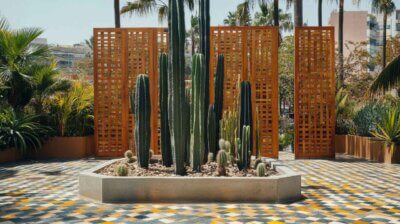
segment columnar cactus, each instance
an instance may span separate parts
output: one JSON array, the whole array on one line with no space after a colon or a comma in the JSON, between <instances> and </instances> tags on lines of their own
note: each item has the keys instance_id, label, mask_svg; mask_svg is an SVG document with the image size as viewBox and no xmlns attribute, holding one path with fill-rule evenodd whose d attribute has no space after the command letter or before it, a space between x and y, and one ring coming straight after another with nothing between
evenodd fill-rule
<instances>
[{"instance_id":1,"label":"columnar cactus","mask_svg":"<svg viewBox=\"0 0 400 224\"><path fill-rule=\"evenodd\" d=\"M229 110L224 112L222 120L220 120L220 133L221 137L230 143L230 145L235 145L236 134L238 125L238 119L237 112L229 109ZM235 152L234 147L231 147L231 148L230 152L231 156L235 156Z\"/></svg>"},{"instance_id":2,"label":"columnar cactus","mask_svg":"<svg viewBox=\"0 0 400 224\"><path fill-rule=\"evenodd\" d=\"M135 106L132 108L135 120L134 134L136 149L136 153L139 166L143 168L148 168L149 164L149 155L151 135L150 117L151 113L151 107L149 83L149 77L146 75L139 75L136 80L135 93L131 92L131 105Z\"/></svg>"},{"instance_id":3,"label":"columnar cactus","mask_svg":"<svg viewBox=\"0 0 400 224\"><path fill-rule=\"evenodd\" d=\"M185 95L186 99L185 103L184 112L186 114L185 118L185 122L186 126L185 125L186 130L185 131L186 135L185 143L186 141L185 154L185 162L188 166L190 163L190 158L191 158L190 154L190 150L191 128L191 102L190 104L191 98L191 88L186 88L185 91Z\"/></svg>"},{"instance_id":4,"label":"columnar cactus","mask_svg":"<svg viewBox=\"0 0 400 224\"><path fill-rule=\"evenodd\" d=\"M211 104L208 109L208 123L207 121L208 129L208 133L207 131L208 137L208 149L210 153L216 154L218 150L217 149L217 140L218 142L217 133L217 126L218 128L216 116L214 109L214 105Z\"/></svg>"},{"instance_id":5,"label":"columnar cactus","mask_svg":"<svg viewBox=\"0 0 400 224\"><path fill-rule=\"evenodd\" d=\"M264 177L266 173L266 169L265 164L261 162L260 164L259 162L256 168L256 175L259 177Z\"/></svg>"},{"instance_id":6,"label":"columnar cactus","mask_svg":"<svg viewBox=\"0 0 400 224\"><path fill-rule=\"evenodd\" d=\"M205 140L204 135L207 133L205 132L204 119L205 119L204 114L205 108L203 103L205 95L205 83L206 81L204 75L204 58L202 54L196 54L193 56L192 79L192 107L191 120L192 124L191 137L191 165L192 169L196 171L200 171L204 159L205 149L206 146L204 140Z\"/></svg>"},{"instance_id":7,"label":"columnar cactus","mask_svg":"<svg viewBox=\"0 0 400 224\"><path fill-rule=\"evenodd\" d=\"M228 165L228 155L224 150L220 150L217 155L217 159L218 169L218 174L221 176L226 176L226 168Z\"/></svg>"},{"instance_id":8,"label":"columnar cactus","mask_svg":"<svg viewBox=\"0 0 400 224\"><path fill-rule=\"evenodd\" d=\"M172 157L171 138L168 120L168 54L162 53L159 58L159 104L161 113L160 118L161 128L160 126L161 134L160 144L161 148L162 162L164 166L169 167L173 164Z\"/></svg>"},{"instance_id":9,"label":"columnar cactus","mask_svg":"<svg viewBox=\"0 0 400 224\"><path fill-rule=\"evenodd\" d=\"M259 115L259 110L257 106L256 109L256 125L255 129L256 135L256 140L255 144L256 150L256 158L260 158L261 156L261 139L260 132Z\"/></svg>"},{"instance_id":10,"label":"columnar cactus","mask_svg":"<svg viewBox=\"0 0 400 224\"><path fill-rule=\"evenodd\" d=\"M206 108L208 108L209 102L209 84L210 52L210 0L199 0L199 16L200 38L200 53L204 55L205 68L203 72L206 81L205 88L205 96L203 100L204 106ZM207 134L207 117L208 115L206 110L204 114L205 119L203 120L203 124L205 127L205 131ZM203 141L208 142L206 134Z\"/></svg>"},{"instance_id":11,"label":"columnar cactus","mask_svg":"<svg viewBox=\"0 0 400 224\"><path fill-rule=\"evenodd\" d=\"M251 135L250 130L251 130L250 126L246 126L245 124L242 129L242 136L241 143L239 148L238 157L238 168L241 170L246 169L249 167L250 163L250 157L249 155L251 154L250 139Z\"/></svg>"},{"instance_id":12,"label":"columnar cactus","mask_svg":"<svg viewBox=\"0 0 400 224\"><path fill-rule=\"evenodd\" d=\"M218 58L217 67L215 75L214 96L214 107L217 123L218 121L219 123L222 118L223 99L224 87L224 55L219 55ZM220 134L220 128L218 125L217 130L217 136L221 138L223 137Z\"/></svg>"},{"instance_id":13,"label":"columnar cactus","mask_svg":"<svg viewBox=\"0 0 400 224\"><path fill-rule=\"evenodd\" d=\"M169 0L169 23L168 21L169 29L169 63L168 94L169 92L168 101L168 113L170 129L173 158L175 169L175 173L179 175L186 175L185 162L186 132L187 131L186 127L187 123L185 123L187 115L183 109L186 103L185 99L185 42L186 38L184 8L184 0Z\"/></svg>"},{"instance_id":14,"label":"columnar cactus","mask_svg":"<svg viewBox=\"0 0 400 224\"><path fill-rule=\"evenodd\" d=\"M249 147L251 149L253 148L253 144L252 140L253 138L252 129L251 124L252 126L252 109L251 86L249 81L242 81L241 83L240 98L240 109L239 107L240 113L240 120L239 124L241 129L239 131L239 136L243 136L243 126L249 126L250 130Z\"/></svg>"}]
</instances>

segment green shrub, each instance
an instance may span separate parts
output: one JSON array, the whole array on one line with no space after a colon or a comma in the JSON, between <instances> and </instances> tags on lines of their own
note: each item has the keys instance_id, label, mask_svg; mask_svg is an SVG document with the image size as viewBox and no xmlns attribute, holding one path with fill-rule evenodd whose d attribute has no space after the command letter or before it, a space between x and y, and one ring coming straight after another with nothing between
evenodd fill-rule
<instances>
[{"instance_id":1,"label":"green shrub","mask_svg":"<svg viewBox=\"0 0 400 224\"><path fill-rule=\"evenodd\" d=\"M338 118L336 124L336 134L339 135L351 135L356 134L356 127L352 119L348 119Z\"/></svg>"},{"instance_id":2,"label":"green shrub","mask_svg":"<svg viewBox=\"0 0 400 224\"><path fill-rule=\"evenodd\" d=\"M354 123L356 127L357 134L361 136L372 136L371 133L372 131L376 131L376 127L379 122L381 121L382 115L384 115L385 111L385 107L379 104L373 103L369 103L362 108L357 112L356 113L353 119Z\"/></svg>"},{"instance_id":3,"label":"green shrub","mask_svg":"<svg viewBox=\"0 0 400 224\"><path fill-rule=\"evenodd\" d=\"M24 154L29 150L36 150L40 149L44 140L52 133L52 129L37 122L39 116L33 115L17 115L13 109L4 109L0 114L0 149L12 148L13 147L19 150Z\"/></svg>"},{"instance_id":4,"label":"green shrub","mask_svg":"<svg viewBox=\"0 0 400 224\"><path fill-rule=\"evenodd\" d=\"M293 134L288 133L284 133L279 136L279 148L281 151L292 145L294 140Z\"/></svg>"}]
</instances>

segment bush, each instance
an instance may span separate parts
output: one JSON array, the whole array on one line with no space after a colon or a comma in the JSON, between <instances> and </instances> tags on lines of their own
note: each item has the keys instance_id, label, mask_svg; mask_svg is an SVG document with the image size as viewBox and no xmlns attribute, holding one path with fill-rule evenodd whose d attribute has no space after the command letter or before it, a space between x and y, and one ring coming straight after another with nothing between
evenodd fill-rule
<instances>
[{"instance_id":1,"label":"bush","mask_svg":"<svg viewBox=\"0 0 400 224\"><path fill-rule=\"evenodd\" d=\"M12 148L13 147L19 150L24 154L29 150L33 149L34 150L41 148L43 141L52 133L52 129L37 122L39 117L35 115L17 115L13 109L4 109L0 114L0 149Z\"/></svg>"},{"instance_id":2,"label":"bush","mask_svg":"<svg viewBox=\"0 0 400 224\"><path fill-rule=\"evenodd\" d=\"M356 127L352 119L348 119L338 118L336 124L336 134L339 135L345 135L352 134L350 135L356 134Z\"/></svg>"},{"instance_id":3,"label":"bush","mask_svg":"<svg viewBox=\"0 0 400 224\"><path fill-rule=\"evenodd\" d=\"M293 134L285 133L286 134L281 134L279 138L279 150L281 151L292 145L293 145L293 143L294 139Z\"/></svg>"},{"instance_id":4,"label":"bush","mask_svg":"<svg viewBox=\"0 0 400 224\"><path fill-rule=\"evenodd\" d=\"M371 132L376 130L377 124L380 123L381 119L385 112L385 107L381 105L374 103L369 103L362 108L357 112L356 113L354 118L353 119L354 123L356 127L357 134L361 136L372 136Z\"/></svg>"}]
</instances>

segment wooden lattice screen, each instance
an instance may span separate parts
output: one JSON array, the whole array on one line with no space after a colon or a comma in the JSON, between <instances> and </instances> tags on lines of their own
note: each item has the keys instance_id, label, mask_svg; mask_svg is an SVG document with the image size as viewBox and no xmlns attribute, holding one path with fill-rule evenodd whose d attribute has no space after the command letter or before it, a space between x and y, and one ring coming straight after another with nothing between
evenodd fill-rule
<instances>
[{"instance_id":1,"label":"wooden lattice screen","mask_svg":"<svg viewBox=\"0 0 400 224\"><path fill-rule=\"evenodd\" d=\"M335 124L335 50L334 27L302 27L295 30L295 154L296 158L331 158L335 156L334 146Z\"/></svg>"},{"instance_id":2,"label":"wooden lattice screen","mask_svg":"<svg viewBox=\"0 0 400 224\"><path fill-rule=\"evenodd\" d=\"M210 65L211 78L215 75L217 58L218 54L224 54L225 59L224 98L223 109L235 108L239 94L238 85L238 81L243 80L250 80L252 85L253 111L253 118L256 117L256 106L259 110L260 134L262 155L270 157L278 157L279 139L279 132L278 125L279 121L278 98L278 28L274 27L211 27L211 67ZM211 98L213 98L214 77L210 79ZM255 126L255 118L254 122L253 127ZM257 136L253 134L254 138Z\"/></svg>"},{"instance_id":3,"label":"wooden lattice screen","mask_svg":"<svg viewBox=\"0 0 400 224\"><path fill-rule=\"evenodd\" d=\"M165 29L161 28L126 28L122 29L106 28L94 29L94 71L95 101L95 125L96 151L97 156L105 156L110 157L121 156L128 149L134 149L132 129L134 120L130 111L129 92L134 86L137 74L148 74L150 78L150 87L152 102L152 114L151 119L152 135L151 146L158 154L159 143L158 78L158 54L167 49L167 34Z\"/></svg>"}]
</instances>

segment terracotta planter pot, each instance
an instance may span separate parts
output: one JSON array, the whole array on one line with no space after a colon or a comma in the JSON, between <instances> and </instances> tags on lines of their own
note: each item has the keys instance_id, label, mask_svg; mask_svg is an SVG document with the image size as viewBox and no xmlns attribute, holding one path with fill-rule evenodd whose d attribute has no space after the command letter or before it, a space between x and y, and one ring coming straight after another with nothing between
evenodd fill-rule
<instances>
[{"instance_id":1,"label":"terracotta planter pot","mask_svg":"<svg viewBox=\"0 0 400 224\"><path fill-rule=\"evenodd\" d=\"M13 148L9 148L11 149L6 149L2 151L0 151L0 163L2 163L13 162L18 161L22 159L22 157L18 150L17 150Z\"/></svg>"},{"instance_id":2,"label":"terracotta planter pot","mask_svg":"<svg viewBox=\"0 0 400 224\"><path fill-rule=\"evenodd\" d=\"M368 138L367 138L365 150L366 150L366 154L364 158L370 161L383 162L384 158L383 154L384 150L384 142L372 137Z\"/></svg>"},{"instance_id":3,"label":"terracotta planter pot","mask_svg":"<svg viewBox=\"0 0 400 224\"><path fill-rule=\"evenodd\" d=\"M356 146L357 136L353 135L348 135L347 138L346 149L345 153L348 155L353 155L355 154L355 150Z\"/></svg>"},{"instance_id":4,"label":"terracotta planter pot","mask_svg":"<svg viewBox=\"0 0 400 224\"><path fill-rule=\"evenodd\" d=\"M348 135L336 135L335 138L335 153L346 153L346 151L348 147Z\"/></svg>"},{"instance_id":5,"label":"terracotta planter pot","mask_svg":"<svg viewBox=\"0 0 400 224\"><path fill-rule=\"evenodd\" d=\"M89 136L85 137L54 137L45 142L42 148L32 155L36 159L75 159L84 158L88 156L93 155L94 151L94 136Z\"/></svg>"},{"instance_id":6,"label":"terracotta planter pot","mask_svg":"<svg viewBox=\"0 0 400 224\"><path fill-rule=\"evenodd\" d=\"M397 146L395 149L393 155L390 151L390 147L386 147L388 146L384 147L384 163L387 164L400 164L400 146Z\"/></svg>"}]
</instances>

